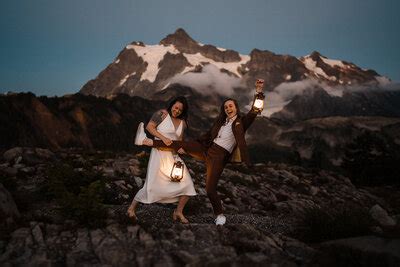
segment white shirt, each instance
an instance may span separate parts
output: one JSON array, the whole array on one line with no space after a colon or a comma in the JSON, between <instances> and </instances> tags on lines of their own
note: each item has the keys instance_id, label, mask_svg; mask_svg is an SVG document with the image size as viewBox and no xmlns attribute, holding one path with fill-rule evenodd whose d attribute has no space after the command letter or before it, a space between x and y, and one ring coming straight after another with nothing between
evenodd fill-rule
<instances>
[{"instance_id":1,"label":"white shirt","mask_svg":"<svg viewBox=\"0 0 400 267\"><path fill-rule=\"evenodd\" d=\"M237 115L232 118L228 120L221 127L216 138L212 141L222 147L231 153L236 145L236 141L232 130L232 124L235 119L236 119Z\"/></svg>"}]
</instances>

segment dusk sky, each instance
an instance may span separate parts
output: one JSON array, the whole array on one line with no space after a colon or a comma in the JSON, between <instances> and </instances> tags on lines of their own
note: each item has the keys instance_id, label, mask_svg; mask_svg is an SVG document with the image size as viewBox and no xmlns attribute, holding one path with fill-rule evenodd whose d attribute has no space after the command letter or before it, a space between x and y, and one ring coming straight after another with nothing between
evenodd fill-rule
<instances>
[{"instance_id":1,"label":"dusk sky","mask_svg":"<svg viewBox=\"0 0 400 267\"><path fill-rule=\"evenodd\" d=\"M316 50L328 58L345 60L367 69L372 69L396 82L400 82L400 14L400 1L396 0L258 0L239 1L205 0L200 1L184 0L157 1L153 0L78 0L61 1L57 0L16 0L0 2L0 24L1 38L0 61L0 93L9 91L20 92L30 91L38 95L58 96L78 92L87 81L94 78L111 62L125 46L133 41L142 41L146 44L156 44L167 35L174 32L178 28L182 28L195 40L202 43L235 50L242 54L249 54L252 49L268 50L278 54L288 54L298 57L307 55Z\"/></svg>"}]
</instances>

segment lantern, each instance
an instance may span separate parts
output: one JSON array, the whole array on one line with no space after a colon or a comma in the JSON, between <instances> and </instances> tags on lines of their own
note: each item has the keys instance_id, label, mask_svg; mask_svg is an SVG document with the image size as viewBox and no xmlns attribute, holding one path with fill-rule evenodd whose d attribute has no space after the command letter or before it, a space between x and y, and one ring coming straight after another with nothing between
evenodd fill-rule
<instances>
[{"instance_id":1,"label":"lantern","mask_svg":"<svg viewBox=\"0 0 400 267\"><path fill-rule=\"evenodd\" d=\"M264 107L264 103L265 95L261 92L257 92L254 97L253 106L253 110L257 111L255 112L260 112L262 111Z\"/></svg>"},{"instance_id":2,"label":"lantern","mask_svg":"<svg viewBox=\"0 0 400 267\"><path fill-rule=\"evenodd\" d=\"M184 169L184 165L182 161L175 159L174 165L173 165L170 177L172 182L179 182L182 180L183 176Z\"/></svg>"}]
</instances>

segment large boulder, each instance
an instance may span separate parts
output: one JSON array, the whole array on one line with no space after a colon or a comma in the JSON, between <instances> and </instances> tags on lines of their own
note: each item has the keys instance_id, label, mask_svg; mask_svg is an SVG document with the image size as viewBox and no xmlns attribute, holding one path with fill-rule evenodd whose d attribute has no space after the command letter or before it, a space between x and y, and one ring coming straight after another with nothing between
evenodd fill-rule
<instances>
[{"instance_id":1,"label":"large boulder","mask_svg":"<svg viewBox=\"0 0 400 267\"><path fill-rule=\"evenodd\" d=\"M16 222L16 221L20 215L20 214L12 196L2 184L0 182L0 225L4 225L9 226Z\"/></svg>"},{"instance_id":2,"label":"large boulder","mask_svg":"<svg viewBox=\"0 0 400 267\"><path fill-rule=\"evenodd\" d=\"M322 255L320 255L318 261L321 266L400 266L400 239L389 239L373 236L361 236L363 237L358 237L336 240L323 243L321 246Z\"/></svg>"}]
</instances>

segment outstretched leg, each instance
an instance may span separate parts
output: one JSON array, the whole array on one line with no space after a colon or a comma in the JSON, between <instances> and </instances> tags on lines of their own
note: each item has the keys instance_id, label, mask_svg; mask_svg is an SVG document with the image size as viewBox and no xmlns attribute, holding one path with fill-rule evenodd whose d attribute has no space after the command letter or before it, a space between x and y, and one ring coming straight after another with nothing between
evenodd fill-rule
<instances>
[{"instance_id":1,"label":"outstretched leg","mask_svg":"<svg viewBox=\"0 0 400 267\"><path fill-rule=\"evenodd\" d=\"M171 145L169 146L165 145L163 141L159 140L153 140L149 139L143 144L153 147L165 150L169 150L177 152L181 147L187 154L198 160L205 161L206 157L206 148L198 142L196 141L173 141ZM152 140L149 143L148 140Z\"/></svg>"}]
</instances>

